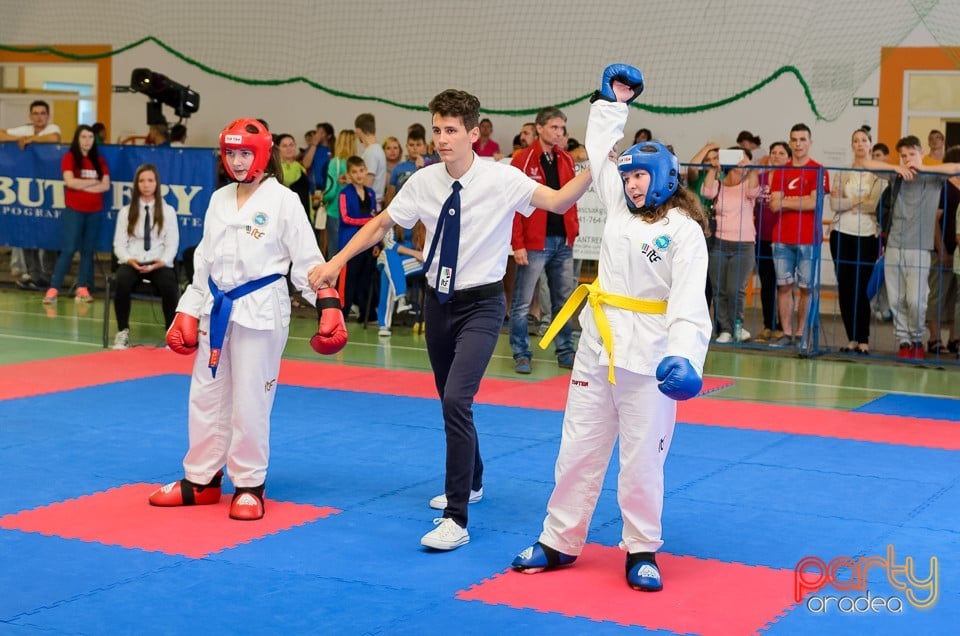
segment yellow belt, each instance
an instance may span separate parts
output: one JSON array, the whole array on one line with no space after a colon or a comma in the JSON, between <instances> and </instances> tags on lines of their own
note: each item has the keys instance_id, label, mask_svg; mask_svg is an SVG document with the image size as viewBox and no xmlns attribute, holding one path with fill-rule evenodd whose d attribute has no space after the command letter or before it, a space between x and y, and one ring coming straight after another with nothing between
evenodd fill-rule
<instances>
[{"instance_id":1,"label":"yellow belt","mask_svg":"<svg viewBox=\"0 0 960 636\"><path fill-rule=\"evenodd\" d=\"M661 300L648 300L604 292L596 280L591 283L578 286L555 317L539 344L541 349L545 349L578 308L585 296L591 306L600 336L609 358L608 380L615 385L613 339L612 330L601 306L606 305L645 314L665 314L668 302Z\"/></svg>"}]
</instances>

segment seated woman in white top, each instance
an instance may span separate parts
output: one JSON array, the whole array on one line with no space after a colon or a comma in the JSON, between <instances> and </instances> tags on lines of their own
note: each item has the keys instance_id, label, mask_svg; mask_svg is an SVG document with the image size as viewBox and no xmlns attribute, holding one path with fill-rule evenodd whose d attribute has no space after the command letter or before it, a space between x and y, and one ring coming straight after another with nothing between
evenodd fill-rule
<instances>
[{"instance_id":1,"label":"seated woman in white top","mask_svg":"<svg viewBox=\"0 0 960 636\"><path fill-rule=\"evenodd\" d=\"M173 265L178 251L179 233L175 209L164 204L160 193L161 184L156 166L144 163L137 170L134 177L130 204L122 208L118 215L114 237L114 251L119 263L116 274L115 309L118 327L113 349L127 349L129 341L129 321L132 291L139 281L149 281L161 298L166 330L170 326L174 318L179 297L179 286Z\"/></svg>"}]
</instances>

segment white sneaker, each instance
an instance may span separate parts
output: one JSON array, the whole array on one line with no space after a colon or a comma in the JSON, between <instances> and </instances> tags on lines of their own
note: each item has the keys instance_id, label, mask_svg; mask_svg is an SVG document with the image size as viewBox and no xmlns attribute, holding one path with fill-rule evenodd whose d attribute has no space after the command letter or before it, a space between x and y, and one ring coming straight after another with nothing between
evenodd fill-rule
<instances>
[{"instance_id":1,"label":"white sneaker","mask_svg":"<svg viewBox=\"0 0 960 636\"><path fill-rule=\"evenodd\" d=\"M438 550L451 550L461 546L469 542L470 538L466 529L458 525L453 519L447 518L436 518L433 522L437 527L423 536L421 540L421 545Z\"/></svg>"},{"instance_id":2,"label":"white sneaker","mask_svg":"<svg viewBox=\"0 0 960 636\"><path fill-rule=\"evenodd\" d=\"M752 335L748 330L741 328L739 333L736 338L736 342L744 342L750 340Z\"/></svg>"},{"instance_id":3,"label":"white sneaker","mask_svg":"<svg viewBox=\"0 0 960 636\"><path fill-rule=\"evenodd\" d=\"M718 336L714 342L721 343L732 343L733 339L732 335L728 332L721 332Z\"/></svg>"},{"instance_id":4,"label":"white sneaker","mask_svg":"<svg viewBox=\"0 0 960 636\"><path fill-rule=\"evenodd\" d=\"M408 313L413 311L413 307L407 300L405 296L400 298L397 302L396 309L396 313Z\"/></svg>"},{"instance_id":5,"label":"white sneaker","mask_svg":"<svg viewBox=\"0 0 960 636\"><path fill-rule=\"evenodd\" d=\"M443 510L447 507L447 499L444 493L432 498L429 503L429 506L434 509ZM483 489L482 487L477 491L471 490L468 501L469 504L473 504L482 500L483 496Z\"/></svg>"},{"instance_id":6,"label":"white sneaker","mask_svg":"<svg viewBox=\"0 0 960 636\"><path fill-rule=\"evenodd\" d=\"M383 337L387 337L391 336L391 328L381 327L378 331L378 336Z\"/></svg>"},{"instance_id":7,"label":"white sneaker","mask_svg":"<svg viewBox=\"0 0 960 636\"><path fill-rule=\"evenodd\" d=\"M124 329L117 332L113 346L113 350L125 350L128 348L129 340L129 329Z\"/></svg>"}]
</instances>

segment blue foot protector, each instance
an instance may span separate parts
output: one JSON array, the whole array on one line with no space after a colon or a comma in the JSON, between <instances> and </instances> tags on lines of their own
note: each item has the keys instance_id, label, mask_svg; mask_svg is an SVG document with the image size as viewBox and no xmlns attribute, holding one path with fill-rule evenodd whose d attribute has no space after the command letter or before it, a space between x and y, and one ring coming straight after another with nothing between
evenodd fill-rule
<instances>
[{"instance_id":1,"label":"blue foot protector","mask_svg":"<svg viewBox=\"0 0 960 636\"><path fill-rule=\"evenodd\" d=\"M571 564L576 560L578 556L567 555L538 542L526 548L516 556L511 565L517 571L528 574L533 574Z\"/></svg>"},{"instance_id":2,"label":"blue foot protector","mask_svg":"<svg viewBox=\"0 0 960 636\"><path fill-rule=\"evenodd\" d=\"M626 576L628 584L634 589L639 591L652 592L661 591L663 586L660 572L655 559L655 553L649 552L628 554L626 562Z\"/></svg>"}]
</instances>

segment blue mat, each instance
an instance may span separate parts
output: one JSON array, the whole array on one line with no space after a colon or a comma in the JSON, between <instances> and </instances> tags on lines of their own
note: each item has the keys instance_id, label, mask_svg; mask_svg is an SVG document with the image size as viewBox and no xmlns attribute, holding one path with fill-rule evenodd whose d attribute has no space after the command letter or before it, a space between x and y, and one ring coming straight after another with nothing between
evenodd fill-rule
<instances>
[{"instance_id":1,"label":"blue mat","mask_svg":"<svg viewBox=\"0 0 960 636\"><path fill-rule=\"evenodd\" d=\"M956 399L890 394L876 399L854 410L859 412L944 420L960 422L960 400Z\"/></svg>"},{"instance_id":2,"label":"blue mat","mask_svg":"<svg viewBox=\"0 0 960 636\"><path fill-rule=\"evenodd\" d=\"M455 599L456 592L505 570L515 553L538 536L551 486L563 414L489 405L474 406L486 468L485 500L471 507L471 544L446 555L423 551L418 540L438 514L425 505L442 490L444 443L438 401L283 386L275 403L268 493L273 499L337 507L344 512L197 560L0 529L0 625L21 633L275 633L419 634L455 623L458 634L488 634L497 632L622 634L628 627ZM664 550L674 554L790 569L804 556L882 555L890 542L923 563L931 554L940 557L941 600L935 609L882 619L838 615L818 616L796 607L765 633L844 633L868 629L874 633L945 633L960 621L960 486L956 452L680 424L667 463ZM0 465L4 466L5 487L0 496L0 516L129 483L167 481L181 476L180 462L185 450L188 377L165 376L0 403ZM591 527L590 542L616 546L622 524L615 494L617 464L615 451ZM894 594L888 582L876 580L876 593Z\"/></svg>"}]
</instances>

